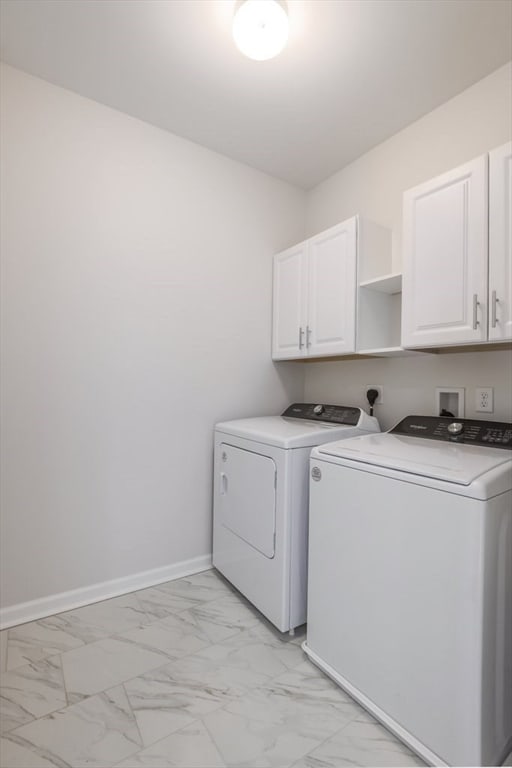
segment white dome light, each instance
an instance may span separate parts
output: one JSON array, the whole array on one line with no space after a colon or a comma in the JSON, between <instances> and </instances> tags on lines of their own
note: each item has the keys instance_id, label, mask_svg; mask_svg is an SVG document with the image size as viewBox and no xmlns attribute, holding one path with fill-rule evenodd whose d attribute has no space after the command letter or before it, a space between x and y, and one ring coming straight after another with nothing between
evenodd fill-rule
<instances>
[{"instance_id":1,"label":"white dome light","mask_svg":"<svg viewBox=\"0 0 512 768\"><path fill-rule=\"evenodd\" d=\"M256 60L266 60L274 57L282 51L288 39L288 17L282 5L276 0L246 0L240 6L235 14L233 25L233 36L236 44L240 51L250 58Z\"/></svg>"}]
</instances>

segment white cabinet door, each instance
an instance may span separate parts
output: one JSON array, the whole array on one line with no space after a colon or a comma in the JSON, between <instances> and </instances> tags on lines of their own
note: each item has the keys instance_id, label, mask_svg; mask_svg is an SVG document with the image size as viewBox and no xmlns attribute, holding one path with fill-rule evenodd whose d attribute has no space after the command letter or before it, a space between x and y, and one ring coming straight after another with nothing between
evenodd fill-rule
<instances>
[{"instance_id":1,"label":"white cabinet door","mask_svg":"<svg viewBox=\"0 0 512 768\"><path fill-rule=\"evenodd\" d=\"M495 341L512 339L512 143L509 143L490 152L489 161L489 326L489 339Z\"/></svg>"},{"instance_id":2,"label":"white cabinet door","mask_svg":"<svg viewBox=\"0 0 512 768\"><path fill-rule=\"evenodd\" d=\"M307 295L307 242L303 242L275 256L273 270L273 316L272 339L272 359L286 359L303 357L306 353Z\"/></svg>"},{"instance_id":3,"label":"white cabinet door","mask_svg":"<svg viewBox=\"0 0 512 768\"><path fill-rule=\"evenodd\" d=\"M402 303L402 344L406 347L439 346L481 342L487 340L487 280L488 246L487 156L483 156L458 168L404 193L404 235L403 240L404 258Z\"/></svg>"},{"instance_id":4,"label":"white cabinet door","mask_svg":"<svg viewBox=\"0 0 512 768\"><path fill-rule=\"evenodd\" d=\"M309 356L324 356L350 353L355 351L355 326L357 250L357 218L355 217L312 238L309 242L309 306L307 330L307 351Z\"/></svg>"}]
</instances>

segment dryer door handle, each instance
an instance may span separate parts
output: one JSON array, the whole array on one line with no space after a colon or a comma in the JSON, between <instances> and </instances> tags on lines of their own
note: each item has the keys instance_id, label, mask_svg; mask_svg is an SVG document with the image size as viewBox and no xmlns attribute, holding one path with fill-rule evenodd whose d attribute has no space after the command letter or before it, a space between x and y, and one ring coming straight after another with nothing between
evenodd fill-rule
<instances>
[{"instance_id":1,"label":"dryer door handle","mask_svg":"<svg viewBox=\"0 0 512 768\"><path fill-rule=\"evenodd\" d=\"M220 491L221 495L225 495L227 493L228 487L228 480L227 475L223 472L221 472L220 477Z\"/></svg>"}]
</instances>

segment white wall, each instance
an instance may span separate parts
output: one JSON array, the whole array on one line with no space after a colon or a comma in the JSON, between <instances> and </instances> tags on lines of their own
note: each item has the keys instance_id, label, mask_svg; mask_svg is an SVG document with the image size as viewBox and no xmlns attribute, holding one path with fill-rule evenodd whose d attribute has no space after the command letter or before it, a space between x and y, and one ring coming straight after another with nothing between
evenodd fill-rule
<instances>
[{"instance_id":1,"label":"white wall","mask_svg":"<svg viewBox=\"0 0 512 768\"><path fill-rule=\"evenodd\" d=\"M364 386L384 385L384 404L377 409L384 429L409 412L433 413L435 386L466 386L467 415L472 416L474 386L495 387L495 418L512 419L512 366L510 352L496 351L455 353L416 358L273 365L270 360L271 254L358 212L394 229L394 268L400 268L401 191L506 141L511 133L511 69L506 66L385 142L304 196L301 191L146 124L7 67L2 67L2 212L2 512L0 536L0 586L5 607L113 580L208 557L210 551L212 430L216 420L278 411L296 399L365 405Z\"/></svg>"},{"instance_id":2,"label":"white wall","mask_svg":"<svg viewBox=\"0 0 512 768\"><path fill-rule=\"evenodd\" d=\"M303 394L303 369L292 364L273 365L270 358L271 256L304 237L305 195L301 191L142 122L7 67L2 67L2 427L2 469L1 588L4 607L210 555L212 428L216 420L278 411Z\"/></svg>"},{"instance_id":3,"label":"white wall","mask_svg":"<svg viewBox=\"0 0 512 768\"><path fill-rule=\"evenodd\" d=\"M465 388L466 418L473 418L512 421L512 356L509 352L495 351L424 355L418 357L369 359L340 362L307 364L305 401L343 403L368 408L365 392L367 385L379 385L383 387L383 403L375 407L374 414L379 418L381 429L388 429L408 414L435 415L435 387ZM494 387L494 414L475 413L474 405L474 387Z\"/></svg>"},{"instance_id":4,"label":"white wall","mask_svg":"<svg viewBox=\"0 0 512 768\"><path fill-rule=\"evenodd\" d=\"M510 140L512 133L512 65L503 67L378 146L312 190L308 197L307 231L309 236L358 213L389 227L393 232L393 268L401 270L401 219L402 195L404 190L462 163ZM416 358L368 360L307 364L306 369L305 400L328 401L365 405L364 387L369 384L380 384L386 387L384 402L377 410L383 428L388 428L402 416L412 413L434 414L434 387L448 385L466 388L466 416L474 417L474 387L479 386L494 386L496 405L492 418L512 420L512 363L509 351L492 351L479 353L464 352L438 355L423 359Z\"/></svg>"}]
</instances>

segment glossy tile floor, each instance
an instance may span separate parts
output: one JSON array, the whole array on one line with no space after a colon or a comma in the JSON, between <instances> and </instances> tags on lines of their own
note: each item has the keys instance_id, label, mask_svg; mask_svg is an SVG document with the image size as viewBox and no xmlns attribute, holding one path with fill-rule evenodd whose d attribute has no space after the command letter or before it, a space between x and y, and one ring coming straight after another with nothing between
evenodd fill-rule
<instances>
[{"instance_id":1,"label":"glossy tile floor","mask_svg":"<svg viewBox=\"0 0 512 768\"><path fill-rule=\"evenodd\" d=\"M2 678L0 764L3 768L130 767L149 766L156 768L264 767L325 768L344 766L411 766L424 764L318 670L305 657L300 647L301 637L282 636L213 570L3 631L0 636Z\"/></svg>"}]
</instances>

